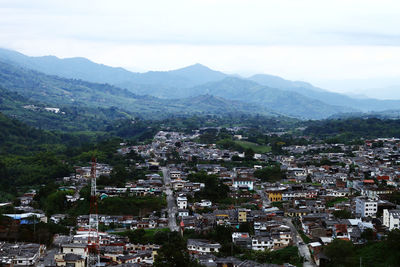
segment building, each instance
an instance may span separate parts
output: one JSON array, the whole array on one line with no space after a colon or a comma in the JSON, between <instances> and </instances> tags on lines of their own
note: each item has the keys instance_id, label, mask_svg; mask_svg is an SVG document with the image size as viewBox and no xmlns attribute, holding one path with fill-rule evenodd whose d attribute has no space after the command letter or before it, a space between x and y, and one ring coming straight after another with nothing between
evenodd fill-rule
<instances>
[{"instance_id":1,"label":"building","mask_svg":"<svg viewBox=\"0 0 400 267\"><path fill-rule=\"evenodd\" d=\"M254 188L254 183L253 179L249 178L235 178L233 182L233 187L236 189L244 189L253 190Z\"/></svg>"},{"instance_id":2,"label":"building","mask_svg":"<svg viewBox=\"0 0 400 267\"><path fill-rule=\"evenodd\" d=\"M190 254L201 254L218 253L221 246L220 244L215 242L215 243L208 240L196 239L188 239L187 242L187 248Z\"/></svg>"},{"instance_id":3,"label":"building","mask_svg":"<svg viewBox=\"0 0 400 267\"><path fill-rule=\"evenodd\" d=\"M356 199L356 207L355 212L362 217L376 217L376 216L378 205L377 201L372 200L367 198L360 197Z\"/></svg>"},{"instance_id":4,"label":"building","mask_svg":"<svg viewBox=\"0 0 400 267\"><path fill-rule=\"evenodd\" d=\"M267 191L268 197L268 199L272 202L277 202L282 201L282 190L276 189L278 190L271 189Z\"/></svg>"},{"instance_id":5,"label":"building","mask_svg":"<svg viewBox=\"0 0 400 267\"><path fill-rule=\"evenodd\" d=\"M267 249L272 250L274 246L274 240L269 237L260 236L256 236L252 238L252 250L261 251L263 251Z\"/></svg>"},{"instance_id":6,"label":"building","mask_svg":"<svg viewBox=\"0 0 400 267\"><path fill-rule=\"evenodd\" d=\"M383 214L383 224L390 230L396 229L400 229L400 210L392 210L384 209Z\"/></svg>"},{"instance_id":7,"label":"building","mask_svg":"<svg viewBox=\"0 0 400 267\"><path fill-rule=\"evenodd\" d=\"M71 253L66 253L68 254L56 254L55 257L56 266L68 266L81 267L85 267L85 259L80 255L75 254Z\"/></svg>"},{"instance_id":8,"label":"building","mask_svg":"<svg viewBox=\"0 0 400 267\"><path fill-rule=\"evenodd\" d=\"M43 245L31 243L30 244L20 243L10 243L0 242L0 266L37 266L40 258L45 251L46 247Z\"/></svg>"},{"instance_id":9,"label":"building","mask_svg":"<svg viewBox=\"0 0 400 267\"><path fill-rule=\"evenodd\" d=\"M232 234L232 242L237 246L247 249L251 249L252 247L252 240L249 234L250 233L242 232L235 232L233 233Z\"/></svg>"},{"instance_id":10,"label":"building","mask_svg":"<svg viewBox=\"0 0 400 267\"><path fill-rule=\"evenodd\" d=\"M241 223L247 222L247 211L244 209L239 209L238 212L238 222Z\"/></svg>"},{"instance_id":11,"label":"building","mask_svg":"<svg viewBox=\"0 0 400 267\"><path fill-rule=\"evenodd\" d=\"M177 203L178 209L187 209L187 197L182 195L180 196L178 196L177 199Z\"/></svg>"}]
</instances>

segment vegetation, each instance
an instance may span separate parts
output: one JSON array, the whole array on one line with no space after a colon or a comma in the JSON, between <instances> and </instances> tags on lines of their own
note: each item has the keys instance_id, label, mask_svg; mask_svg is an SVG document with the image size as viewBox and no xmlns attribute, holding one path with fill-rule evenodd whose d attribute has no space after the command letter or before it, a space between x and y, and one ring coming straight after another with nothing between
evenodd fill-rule
<instances>
[{"instance_id":1,"label":"vegetation","mask_svg":"<svg viewBox=\"0 0 400 267\"><path fill-rule=\"evenodd\" d=\"M351 217L351 212L347 210L337 210L333 212L333 214L336 218L343 219L350 219Z\"/></svg>"},{"instance_id":2,"label":"vegetation","mask_svg":"<svg viewBox=\"0 0 400 267\"><path fill-rule=\"evenodd\" d=\"M198 192L196 192L195 196L196 200L207 199L213 202L213 203L218 202L222 202L227 199L229 191L229 187L227 185L223 184L221 180L215 175L207 175L206 172L198 172L193 174L189 174L188 179L193 182L200 182L205 184L205 187Z\"/></svg>"},{"instance_id":3,"label":"vegetation","mask_svg":"<svg viewBox=\"0 0 400 267\"><path fill-rule=\"evenodd\" d=\"M294 246L290 246L285 248L274 251L246 251L242 257L242 259L253 260L260 263L265 263L280 264L289 263L296 266L302 266L302 260L299 255L298 248Z\"/></svg>"},{"instance_id":4,"label":"vegetation","mask_svg":"<svg viewBox=\"0 0 400 267\"><path fill-rule=\"evenodd\" d=\"M400 230L397 229L390 232L385 240L378 242L370 242L364 245L354 245L349 241L344 241L336 238L332 243L325 247L324 252L330 259L327 266L359 266L362 259L362 265L367 267L371 266L397 266L400 261L400 256L398 252L400 248Z\"/></svg>"},{"instance_id":5,"label":"vegetation","mask_svg":"<svg viewBox=\"0 0 400 267\"><path fill-rule=\"evenodd\" d=\"M286 178L286 176L285 171L283 171L281 170L279 165L275 164L274 164L259 170L257 170L254 172L254 176L260 179L264 182L274 182L279 181L285 178Z\"/></svg>"},{"instance_id":6,"label":"vegetation","mask_svg":"<svg viewBox=\"0 0 400 267\"><path fill-rule=\"evenodd\" d=\"M117 234L128 237L130 242L134 244L156 244L160 245L166 242L164 241L167 240L169 235L171 234L169 228L163 228L161 229L141 229L131 230L123 232Z\"/></svg>"},{"instance_id":7,"label":"vegetation","mask_svg":"<svg viewBox=\"0 0 400 267\"><path fill-rule=\"evenodd\" d=\"M11 242L32 242L43 243L47 245L51 245L52 243L54 234L59 233L64 234L68 234L69 232L68 228L56 224L39 222L33 219L31 224L25 224L21 225L16 222L12 219L8 217L0 215L0 227L2 230L0 233L0 239Z\"/></svg>"},{"instance_id":8,"label":"vegetation","mask_svg":"<svg viewBox=\"0 0 400 267\"><path fill-rule=\"evenodd\" d=\"M308 122L308 126L304 133L304 134L325 139L330 142L335 143L348 143L361 138L365 139L383 137L400 137L400 120L386 120L375 118L361 119L363 118L352 118L348 119L344 119L316 121Z\"/></svg>"},{"instance_id":9,"label":"vegetation","mask_svg":"<svg viewBox=\"0 0 400 267\"><path fill-rule=\"evenodd\" d=\"M329 207L333 207L335 204L348 201L349 199L345 197L336 197L326 202L326 206Z\"/></svg>"},{"instance_id":10,"label":"vegetation","mask_svg":"<svg viewBox=\"0 0 400 267\"><path fill-rule=\"evenodd\" d=\"M167 233L162 240L161 245L163 246L157 251L157 255L154 264L155 267L165 267L163 266L172 267L183 267L187 266L200 267L201 265L191 258L188 253L186 249L186 243L184 239L176 232Z\"/></svg>"}]
</instances>

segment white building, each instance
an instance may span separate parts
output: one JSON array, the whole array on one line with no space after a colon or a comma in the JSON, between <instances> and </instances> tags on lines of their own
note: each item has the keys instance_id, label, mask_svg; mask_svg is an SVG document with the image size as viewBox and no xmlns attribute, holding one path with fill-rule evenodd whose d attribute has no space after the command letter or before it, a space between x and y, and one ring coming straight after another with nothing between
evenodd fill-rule
<instances>
[{"instance_id":1,"label":"white building","mask_svg":"<svg viewBox=\"0 0 400 267\"><path fill-rule=\"evenodd\" d=\"M177 203L178 209L187 209L187 197L182 195L180 196L178 196L177 199Z\"/></svg>"},{"instance_id":2,"label":"white building","mask_svg":"<svg viewBox=\"0 0 400 267\"><path fill-rule=\"evenodd\" d=\"M235 178L233 184L234 188L237 189L244 189L253 190L254 186L254 183L252 179L248 178Z\"/></svg>"},{"instance_id":3,"label":"white building","mask_svg":"<svg viewBox=\"0 0 400 267\"><path fill-rule=\"evenodd\" d=\"M181 177L181 172L179 171L170 171L170 175L171 179L180 179Z\"/></svg>"},{"instance_id":4,"label":"white building","mask_svg":"<svg viewBox=\"0 0 400 267\"><path fill-rule=\"evenodd\" d=\"M189 215L189 211L187 210L181 209L183 210L179 209L178 212L178 217L188 217Z\"/></svg>"},{"instance_id":5,"label":"white building","mask_svg":"<svg viewBox=\"0 0 400 267\"><path fill-rule=\"evenodd\" d=\"M219 243L214 243L210 241L206 240L196 239L188 239L187 242L187 248L190 254L201 254L218 253L221 246Z\"/></svg>"},{"instance_id":6,"label":"white building","mask_svg":"<svg viewBox=\"0 0 400 267\"><path fill-rule=\"evenodd\" d=\"M369 199L360 197L356 199L356 214L358 214L363 217L376 217L377 209L378 206L376 201Z\"/></svg>"},{"instance_id":7,"label":"white building","mask_svg":"<svg viewBox=\"0 0 400 267\"><path fill-rule=\"evenodd\" d=\"M384 209L383 214L383 224L390 230L396 229L400 229L400 210L392 210Z\"/></svg>"},{"instance_id":8,"label":"white building","mask_svg":"<svg viewBox=\"0 0 400 267\"><path fill-rule=\"evenodd\" d=\"M252 238L252 250L263 251L267 249L272 250L274 246L274 240L269 237L257 236Z\"/></svg>"},{"instance_id":9,"label":"white building","mask_svg":"<svg viewBox=\"0 0 400 267\"><path fill-rule=\"evenodd\" d=\"M201 200L201 202L198 202L197 205L201 207L210 207L212 206L212 202L208 200Z\"/></svg>"}]
</instances>

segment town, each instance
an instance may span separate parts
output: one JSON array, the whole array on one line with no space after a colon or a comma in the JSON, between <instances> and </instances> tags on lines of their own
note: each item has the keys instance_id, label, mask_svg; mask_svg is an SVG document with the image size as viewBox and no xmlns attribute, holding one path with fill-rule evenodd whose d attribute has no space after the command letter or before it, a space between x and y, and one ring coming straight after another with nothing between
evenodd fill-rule
<instances>
[{"instance_id":1,"label":"town","mask_svg":"<svg viewBox=\"0 0 400 267\"><path fill-rule=\"evenodd\" d=\"M281 153L261 152L248 148L238 151L213 143L200 142L210 129L204 128L187 133L166 130L158 132L151 142L133 145L120 143L116 154L127 159L131 167L119 168L98 158L84 166L75 166L75 172L69 176L57 178L55 194L46 196L43 189L30 189L18 198L17 203L8 202L0 203L2 211L0 236L4 241L0 241L0 266L91 266L93 259L96 266L167 266L168 261L178 261L180 256L191 266L323 266L334 257L324 250L339 240L355 244L364 244L372 240L378 242L400 227L399 186L400 139L386 138L367 140L360 144L338 144L319 142L313 144L282 146ZM249 144L242 128L230 128L222 130L239 144ZM19 229L23 224L34 228L36 242L23 242ZM41 232L40 225L51 225L55 229L62 226L63 231ZM270 260L270 264L260 263L262 257ZM45 211L39 209L44 205L49 208Z\"/></svg>"}]
</instances>

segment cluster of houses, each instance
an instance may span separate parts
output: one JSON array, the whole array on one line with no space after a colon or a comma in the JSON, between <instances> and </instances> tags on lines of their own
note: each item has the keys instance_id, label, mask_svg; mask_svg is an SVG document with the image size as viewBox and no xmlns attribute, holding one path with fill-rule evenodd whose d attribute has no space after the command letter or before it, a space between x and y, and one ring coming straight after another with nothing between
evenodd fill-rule
<instances>
[{"instance_id":1,"label":"cluster of houses","mask_svg":"<svg viewBox=\"0 0 400 267\"><path fill-rule=\"evenodd\" d=\"M150 171L142 178L126 182L124 186L101 186L96 189L100 199L124 196L173 196L167 208L158 213L143 214L139 216L102 214L98 215L99 224L107 228L146 229L176 228L170 221L175 219L182 235L189 229L200 233L209 231L220 225L233 228L231 242L240 248L254 251L277 250L290 246L305 247L317 266L326 258L323 248L335 239L347 240L357 244L366 243L366 231L379 241L389 231L400 228L400 207L391 201L391 195L398 190L400 174L400 139L379 139L365 141L363 145L321 144L283 147L283 155L255 154L253 158L259 161L254 166L240 167L227 163L235 156L244 159L246 154L218 148L215 144L202 144L198 142L200 134L197 130L194 134L161 131L156 134L152 143L144 145L128 146L122 143L118 153L122 154L135 153L144 159L142 163L136 163L136 169L145 168ZM131 244L127 238L101 231L102 264L121 266L151 266L160 247L154 244ZM54 266L84 266L88 253L87 247L89 215L77 216L75 235L58 237L54 240L58 250L52 257ZM199 239L188 239L187 248L190 255L206 266L256 266L251 263L234 258L220 258L216 256L223 245L211 240ZM208 199L194 200L196 193L206 188L204 183L191 180L189 175L200 171L213 175L230 189L228 196L232 201L228 204L219 204ZM42 212L33 210L30 206L37 192L31 190L20 198L22 214L5 214L23 223L30 223L28 218L35 216L44 222L58 223L65 218L65 214L54 214L48 218ZM67 200L73 202L80 199L79 190L88 183L91 172L91 167L78 167L73 175L61 179L65 186L59 189L72 191ZM255 171L264 168L270 161L277 162L286 178L275 183L255 177ZM109 175L112 169L109 165L97 164L97 175ZM43 258L43 247L36 247L35 259ZM0 260L9 263L17 259L0 256ZM10 245L2 244L6 250L13 251ZM164 164L174 158L176 164ZM169 180L165 181L165 170ZM244 138L237 134L236 139ZM209 162L203 164L198 161Z\"/></svg>"}]
</instances>

